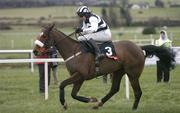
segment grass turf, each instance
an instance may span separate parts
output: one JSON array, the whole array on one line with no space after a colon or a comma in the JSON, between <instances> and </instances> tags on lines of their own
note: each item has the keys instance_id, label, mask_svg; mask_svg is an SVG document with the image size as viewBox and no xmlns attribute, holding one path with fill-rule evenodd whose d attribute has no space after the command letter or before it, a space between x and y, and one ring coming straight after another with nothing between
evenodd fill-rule
<instances>
[{"instance_id":1,"label":"grass turf","mask_svg":"<svg viewBox=\"0 0 180 113\"><path fill-rule=\"evenodd\" d=\"M68 113L105 113L135 113L131 109L134 99L133 93L132 92L132 88L130 88L130 100L125 99L124 83L124 79L122 79L121 87L120 91L107 102L103 107L98 110L92 110L91 107L95 104L87 104L79 102L73 99L70 95L72 86L67 86L65 89L65 97L69 106L68 110L65 112L59 102L58 93L58 86L56 86L51 83L49 90L49 98L46 102L43 95L39 94L38 89L38 73L36 69L34 73L31 73L29 69L25 67L19 68L13 68L7 67L0 69L0 113L14 113L12 112L19 113L63 113L61 112ZM179 66L171 72L171 82L167 84L163 83L157 84L155 75L156 69L154 66L146 66L144 71L140 78L140 82L143 94L137 112L140 113L180 113L180 91L179 86L180 88ZM100 99L107 93L110 88L111 83L103 84L101 78L95 79L85 82L83 86L80 91L80 94L89 97L93 96ZM66 69L62 66L59 66L59 78L61 82L63 80L69 76Z\"/></svg>"}]
</instances>

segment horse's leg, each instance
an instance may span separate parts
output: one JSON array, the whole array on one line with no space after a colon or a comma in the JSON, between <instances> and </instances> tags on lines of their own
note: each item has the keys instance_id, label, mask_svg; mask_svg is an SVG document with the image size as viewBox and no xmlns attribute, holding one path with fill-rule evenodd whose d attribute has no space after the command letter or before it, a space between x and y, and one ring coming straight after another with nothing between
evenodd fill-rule
<instances>
[{"instance_id":1,"label":"horse's leg","mask_svg":"<svg viewBox=\"0 0 180 113\"><path fill-rule=\"evenodd\" d=\"M139 78L138 80L139 77L133 74L133 76L128 76L131 84L134 92L135 100L133 106L133 108L131 109L136 110L137 108L139 103L142 93L139 82Z\"/></svg>"},{"instance_id":2,"label":"horse's leg","mask_svg":"<svg viewBox=\"0 0 180 113\"><path fill-rule=\"evenodd\" d=\"M81 78L80 74L78 72L74 72L76 73L72 74L72 76L71 76L67 79L61 82L60 87L59 85L60 90L59 95L60 101L64 108L65 109L67 109L67 104L65 102L64 93L64 89L66 86L76 82L77 80L78 82Z\"/></svg>"},{"instance_id":3,"label":"horse's leg","mask_svg":"<svg viewBox=\"0 0 180 113\"><path fill-rule=\"evenodd\" d=\"M84 81L85 80L81 80L79 81L75 83L74 83L71 95L73 98L82 102L88 103L89 102L97 102L97 99L95 98L89 98L81 96L77 96L77 94L79 91Z\"/></svg>"},{"instance_id":4,"label":"horse's leg","mask_svg":"<svg viewBox=\"0 0 180 113\"><path fill-rule=\"evenodd\" d=\"M119 91L120 86L120 82L122 78L123 74L124 76L124 71L119 71L121 70L114 72L113 71L112 81L112 85L110 90L108 94L101 99L101 102L98 102L97 105L96 105L92 108L97 109L98 109L98 107L102 106L105 102L109 100L113 95Z\"/></svg>"}]
</instances>

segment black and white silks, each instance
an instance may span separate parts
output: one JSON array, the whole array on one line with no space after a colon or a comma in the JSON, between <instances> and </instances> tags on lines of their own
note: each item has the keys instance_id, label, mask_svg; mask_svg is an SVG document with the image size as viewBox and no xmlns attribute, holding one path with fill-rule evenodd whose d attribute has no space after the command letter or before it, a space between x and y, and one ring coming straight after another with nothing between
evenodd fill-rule
<instances>
[{"instance_id":1,"label":"black and white silks","mask_svg":"<svg viewBox=\"0 0 180 113\"><path fill-rule=\"evenodd\" d=\"M109 28L105 21L100 17L96 15L92 14L87 18L85 19L87 20L83 21L82 31L83 30L82 34L86 36L85 37L81 36L77 39L81 41L84 40L89 40L91 38L97 41L107 41L111 40L111 33Z\"/></svg>"}]
</instances>

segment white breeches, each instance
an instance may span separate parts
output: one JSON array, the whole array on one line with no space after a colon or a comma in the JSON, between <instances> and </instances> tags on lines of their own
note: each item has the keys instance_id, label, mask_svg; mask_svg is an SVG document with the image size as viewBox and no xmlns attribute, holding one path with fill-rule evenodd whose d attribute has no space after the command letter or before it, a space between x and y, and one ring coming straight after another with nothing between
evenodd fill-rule
<instances>
[{"instance_id":1,"label":"white breeches","mask_svg":"<svg viewBox=\"0 0 180 113\"><path fill-rule=\"evenodd\" d=\"M110 41L111 39L111 34L110 29L105 29L107 30L103 30L95 33L90 34L86 34L82 36L79 36L78 39L80 41L84 41L92 39L99 42L104 41Z\"/></svg>"}]
</instances>

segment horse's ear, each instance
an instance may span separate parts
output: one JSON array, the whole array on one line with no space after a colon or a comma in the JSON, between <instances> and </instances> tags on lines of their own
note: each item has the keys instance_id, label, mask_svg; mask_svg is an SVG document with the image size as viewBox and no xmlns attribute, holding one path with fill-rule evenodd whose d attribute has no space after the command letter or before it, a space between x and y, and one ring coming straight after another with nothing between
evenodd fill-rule
<instances>
[{"instance_id":1,"label":"horse's ear","mask_svg":"<svg viewBox=\"0 0 180 113\"><path fill-rule=\"evenodd\" d=\"M55 24L56 23L52 23L48 25L48 31L50 31L54 28Z\"/></svg>"},{"instance_id":2,"label":"horse's ear","mask_svg":"<svg viewBox=\"0 0 180 113\"><path fill-rule=\"evenodd\" d=\"M52 30L55 25L56 24L52 23L47 25L43 28L42 32L43 30L45 34L48 35L51 30Z\"/></svg>"},{"instance_id":3,"label":"horse's ear","mask_svg":"<svg viewBox=\"0 0 180 113\"><path fill-rule=\"evenodd\" d=\"M55 23L51 23L50 26L49 30L51 31L54 27L55 25Z\"/></svg>"}]
</instances>

